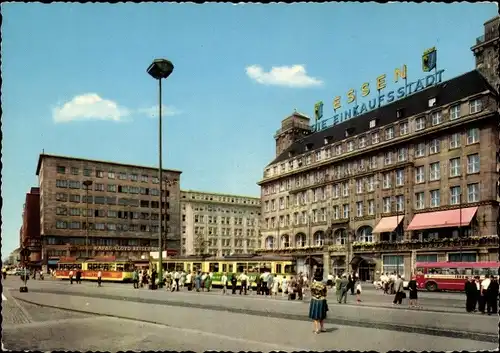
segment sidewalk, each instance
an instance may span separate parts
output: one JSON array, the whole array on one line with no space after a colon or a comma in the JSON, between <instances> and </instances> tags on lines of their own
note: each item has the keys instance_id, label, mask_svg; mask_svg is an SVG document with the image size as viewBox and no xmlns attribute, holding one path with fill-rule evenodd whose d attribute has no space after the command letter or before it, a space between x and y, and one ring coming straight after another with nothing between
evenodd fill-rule
<instances>
[{"instance_id":1,"label":"sidewalk","mask_svg":"<svg viewBox=\"0 0 500 353\"><path fill-rule=\"evenodd\" d=\"M112 299L118 301L118 305L123 306L123 301L128 301L127 305L134 302L195 308L213 310L219 310L260 315L265 315L302 320L307 320L308 308L308 301L303 302L254 298L254 300L249 300L244 296L203 295L203 293L193 293L139 290L121 291L111 288L86 287L84 291L74 286L67 286L66 288L34 290L28 293L18 293L14 294L17 298L29 300L42 300L41 304L54 305L74 305L77 297L79 303L88 298ZM469 314L462 314L451 312L439 314L432 312L394 308L390 305L371 307L361 304L337 304L330 301L329 322L343 324L363 323L370 327L371 323L376 324L397 325L401 327L417 327L431 329L470 332L477 332L498 335L498 318L494 316L485 316ZM63 302L62 299L66 294L71 300Z\"/></svg>"}]
</instances>

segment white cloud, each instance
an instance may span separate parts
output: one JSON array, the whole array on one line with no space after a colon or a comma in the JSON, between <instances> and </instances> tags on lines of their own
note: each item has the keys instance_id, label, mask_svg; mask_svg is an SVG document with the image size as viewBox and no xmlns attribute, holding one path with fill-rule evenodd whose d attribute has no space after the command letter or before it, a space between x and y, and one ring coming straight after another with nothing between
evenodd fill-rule
<instances>
[{"instance_id":1,"label":"white cloud","mask_svg":"<svg viewBox=\"0 0 500 353\"><path fill-rule=\"evenodd\" d=\"M272 67L270 71L266 72L258 65L252 65L247 67L246 68L246 74L252 79L261 84L268 85L275 85L292 87L297 88L309 87L322 85L323 83L320 79L308 76L304 65L282 66L276 67Z\"/></svg>"},{"instance_id":2,"label":"white cloud","mask_svg":"<svg viewBox=\"0 0 500 353\"><path fill-rule=\"evenodd\" d=\"M158 115L159 106L157 105L149 108L142 108L137 110L138 114L143 114L149 116L155 119ZM181 114L182 112L174 107L162 105L162 117L168 116L172 116Z\"/></svg>"},{"instance_id":3,"label":"white cloud","mask_svg":"<svg viewBox=\"0 0 500 353\"><path fill-rule=\"evenodd\" d=\"M115 102L113 101L101 98L98 94L92 93L86 93L75 97L69 101L61 105L56 106L53 110L53 120L57 123L62 123L74 121L95 120L103 120L120 121L130 114L130 112L127 108L121 107Z\"/></svg>"}]
</instances>

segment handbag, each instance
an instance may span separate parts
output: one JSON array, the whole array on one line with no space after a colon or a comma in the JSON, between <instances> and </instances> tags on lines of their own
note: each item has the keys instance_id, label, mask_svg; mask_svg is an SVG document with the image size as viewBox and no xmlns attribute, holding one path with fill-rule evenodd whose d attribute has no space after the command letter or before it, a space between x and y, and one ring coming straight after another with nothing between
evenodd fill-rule
<instances>
[{"instance_id":1,"label":"handbag","mask_svg":"<svg viewBox=\"0 0 500 353\"><path fill-rule=\"evenodd\" d=\"M406 292L402 292L402 299L405 299L407 297Z\"/></svg>"}]
</instances>

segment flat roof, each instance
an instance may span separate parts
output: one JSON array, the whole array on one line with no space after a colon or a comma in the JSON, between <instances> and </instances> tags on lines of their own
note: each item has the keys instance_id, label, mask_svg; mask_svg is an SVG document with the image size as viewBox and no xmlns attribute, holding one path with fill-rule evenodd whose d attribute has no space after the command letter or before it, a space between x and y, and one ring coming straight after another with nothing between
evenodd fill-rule
<instances>
[{"instance_id":1,"label":"flat roof","mask_svg":"<svg viewBox=\"0 0 500 353\"><path fill-rule=\"evenodd\" d=\"M41 166L42 160L47 157L50 158L63 159L75 161L79 161L97 163L108 164L112 165L130 167L147 169L154 170L158 170L158 168L153 167L149 166L139 165L125 163L121 163L112 161L108 161L91 159L76 157L57 155L52 154L40 153L37 165L36 174L38 177ZM163 171L168 172L172 172L180 174L182 173L182 171L173 169L163 169Z\"/></svg>"},{"instance_id":2,"label":"flat roof","mask_svg":"<svg viewBox=\"0 0 500 353\"><path fill-rule=\"evenodd\" d=\"M181 190L181 194L184 193L194 193L208 195L222 196L231 197L247 198L249 199L260 200L260 197L250 196L241 195L235 194L229 194L223 193L211 192L192 190Z\"/></svg>"}]
</instances>

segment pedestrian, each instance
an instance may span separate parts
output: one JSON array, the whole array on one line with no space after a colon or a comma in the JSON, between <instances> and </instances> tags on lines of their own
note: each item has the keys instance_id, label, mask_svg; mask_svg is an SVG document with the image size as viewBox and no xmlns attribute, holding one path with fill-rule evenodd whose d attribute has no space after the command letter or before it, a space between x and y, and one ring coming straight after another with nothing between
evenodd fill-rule
<instances>
[{"instance_id":1,"label":"pedestrian","mask_svg":"<svg viewBox=\"0 0 500 353\"><path fill-rule=\"evenodd\" d=\"M334 282L334 276L332 274L328 274L327 279L327 286L331 289L333 288Z\"/></svg>"},{"instance_id":2,"label":"pedestrian","mask_svg":"<svg viewBox=\"0 0 500 353\"><path fill-rule=\"evenodd\" d=\"M232 273L231 276L232 293L233 295L236 294L236 288L237 282L237 278L235 273Z\"/></svg>"},{"instance_id":3,"label":"pedestrian","mask_svg":"<svg viewBox=\"0 0 500 353\"><path fill-rule=\"evenodd\" d=\"M98 286L99 287L103 286L101 285L102 279L102 273L100 268L97 274L97 278Z\"/></svg>"},{"instance_id":4,"label":"pedestrian","mask_svg":"<svg viewBox=\"0 0 500 353\"><path fill-rule=\"evenodd\" d=\"M313 333L318 334L321 332L327 332L324 328L324 321L327 315L328 308L327 297L327 287L322 282L322 277L318 272L311 286L311 298L309 310L309 318L313 320L314 329Z\"/></svg>"},{"instance_id":5,"label":"pedestrian","mask_svg":"<svg viewBox=\"0 0 500 353\"><path fill-rule=\"evenodd\" d=\"M359 280L357 281L356 290L356 297L357 303L360 303L361 301L360 297L361 295L362 290L361 285Z\"/></svg>"},{"instance_id":6,"label":"pedestrian","mask_svg":"<svg viewBox=\"0 0 500 353\"><path fill-rule=\"evenodd\" d=\"M466 280L464 286L464 290L466 297L466 312L472 313L475 309L476 305L476 285L473 277L470 278L466 277Z\"/></svg>"},{"instance_id":7,"label":"pedestrian","mask_svg":"<svg viewBox=\"0 0 500 353\"><path fill-rule=\"evenodd\" d=\"M287 280L286 276L283 276L281 283L282 297L285 297L288 293L288 289Z\"/></svg>"},{"instance_id":8,"label":"pedestrian","mask_svg":"<svg viewBox=\"0 0 500 353\"><path fill-rule=\"evenodd\" d=\"M487 291L490 284L490 278L486 277L485 278L480 284L480 288L479 305L479 311L483 314L485 314L485 310L487 302Z\"/></svg>"},{"instance_id":9,"label":"pedestrian","mask_svg":"<svg viewBox=\"0 0 500 353\"><path fill-rule=\"evenodd\" d=\"M300 273L297 279L297 290L298 300L303 300L303 294L304 278L302 274L303 273Z\"/></svg>"},{"instance_id":10,"label":"pedestrian","mask_svg":"<svg viewBox=\"0 0 500 353\"><path fill-rule=\"evenodd\" d=\"M288 283L288 300L295 300L295 295L296 281L294 277L291 277L289 282Z\"/></svg>"},{"instance_id":11,"label":"pedestrian","mask_svg":"<svg viewBox=\"0 0 500 353\"><path fill-rule=\"evenodd\" d=\"M133 287L134 289L138 289L139 288L138 284L138 280L139 276L138 271L136 268L133 272L132 279L133 283Z\"/></svg>"},{"instance_id":12,"label":"pedestrian","mask_svg":"<svg viewBox=\"0 0 500 353\"><path fill-rule=\"evenodd\" d=\"M341 303L343 301L344 304L346 304L349 282L346 274L344 273L342 276L340 287L340 297L338 301L338 303Z\"/></svg>"},{"instance_id":13,"label":"pedestrian","mask_svg":"<svg viewBox=\"0 0 500 353\"><path fill-rule=\"evenodd\" d=\"M499 288L499 284L495 276L491 275L490 278L490 283L488 287L487 294L487 311L488 315L494 314L498 314L498 302Z\"/></svg>"},{"instance_id":14,"label":"pedestrian","mask_svg":"<svg viewBox=\"0 0 500 353\"><path fill-rule=\"evenodd\" d=\"M401 305L403 300L406 295L404 291L403 285L403 281L400 274L398 274L397 277L396 281L394 283L394 288L395 294L393 302L393 305Z\"/></svg>"},{"instance_id":15,"label":"pedestrian","mask_svg":"<svg viewBox=\"0 0 500 353\"><path fill-rule=\"evenodd\" d=\"M409 307L412 308L417 308L418 306L418 294L416 278L413 274L408 284L409 294Z\"/></svg>"},{"instance_id":16,"label":"pedestrian","mask_svg":"<svg viewBox=\"0 0 500 353\"><path fill-rule=\"evenodd\" d=\"M212 273L208 273L205 279L205 287L207 290L207 292L210 292L212 284Z\"/></svg>"},{"instance_id":17,"label":"pedestrian","mask_svg":"<svg viewBox=\"0 0 500 353\"><path fill-rule=\"evenodd\" d=\"M243 291L245 296L246 294L247 296L247 288L248 276L246 275L246 271L243 271L239 277L240 283L241 283L239 295L240 294L241 296Z\"/></svg>"},{"instance_id":18,"label":"pedestrian","mask_svg":"<svg viewBox=\"0 0 500 353\"><path fill-rule=\"evenodd\" d=\"M222 288L221 294L226 295L227 291L227 286L228 278L225 272L224 272L221 278Z\"/></svg>"},{"instance_id":19,"label":"pedestrian","mask_svg":"<svg viewBox=\"0 0 500 353\"><path fill-rule=\"evenodd\" d=\"M198 271L195 277L195 283L196 291L199 292L201 287L201 273Z\"/></svg>"},{"instance_id":20,"label":"pedestrian","mask_svg":"<svg viewBox=\"0 0 500 353\"><path fill-rule=\"evenodd\" d=\"M81 277L82 273L80 269L77 269L76 274L76 282L77 284L81 284Z\"/></svg>"},{"instance_id":21,"label":"pedestrian","mask_svg":"<svg viewBox=\"0 0 500 353\"><path fill-rule=\"evenodd\" d=\"M262 281L261 274L258 273L256 276L255 283L256 281L256 293L257 295L261 295L261 287Z\"/></svg>"},{"instance_id":22,"label":"pedestrian","mask_svg":"<svg viewBox=\"0 0 500 353\"><path fill-rule=\"evenodd\" d=\"M74 273L72 269L71 269L69 273L69 276L70 284L73 284L73 279Z\"/></svg>"},{"instance_id":23,"label":"pedestrian","mask_svg":"<svg viewBox=\"0 0 500 353\"><path fill-rule=\"evenodd\" d=\"M279 290L279 279L276 275L273 280L272 289L272 293L275 299L277 297Z\"/></svg>"},{"instance_id":24,"label":"pedestrian","mask_svg":"<svg viewBox=\"0 0 500 353\"><path fill-rule=\"evenodd\" d=\"M176 271L174 274L174 278L176 289L176 291L179 291L179 284L181 276L180 272Z\"/></svg>"},{"instance_id":25,"label":"pedestrian","mask_svg":"<svg viewBox=\"0 0 500 353\"><path fill-rule=\"evenodd\" d=\"M340 276L338 275L337 274L335 281L336 299L340 304L341 294L341 281L342 281Z\"/></svg>"}]
</instances>

